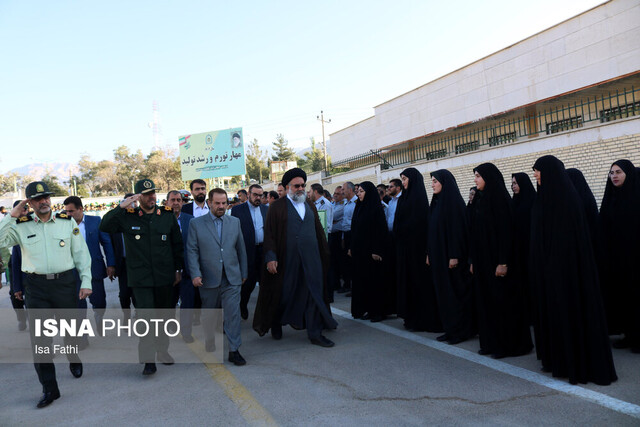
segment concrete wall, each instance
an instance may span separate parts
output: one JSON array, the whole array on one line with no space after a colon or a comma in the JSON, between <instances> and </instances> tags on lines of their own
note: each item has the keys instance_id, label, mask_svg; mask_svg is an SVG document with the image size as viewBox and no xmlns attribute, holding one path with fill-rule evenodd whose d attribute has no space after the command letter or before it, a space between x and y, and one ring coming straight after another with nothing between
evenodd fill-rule
<instances>
[{"instance_id":1,"label":"concrete wall","mask_svg":"<svg viewBox=\"0 0 640 427\"><path fill-rule=\"evenodd\" d=\"M438 131L470 122L628 74L640 70L640 3L636 0L613 0L557 25L407 93L399 96L376 107L374 117L332 134L329 149L331 157L336 161L363 153L373 148L382 148Z\"/></svg>"},{"instance_id":2,"label":"concrete wall","mask_svg":"<svg viewBox=\"0 0 640 427\"><path fill-rule=\"evenodd\" d=\"M473 186L473 167L485 162L492 162L502 171L508 188L510 188L511 173L527 172L533 181L532 167L538 157L549 154L554 155L564 162L567 168L575 167L582 171L599 204L602 198L609 168L614 161L624 158L631 160L636 166L640 168L640 116L604 124L595 127L585 128L533 139L525 142L506 145L499 148L489 148L464 155L434 161L403 165L381 172L378 165L353 170L343 174L335 175L323 181L323 185L330 191L347 180L358 182L369 180L377 184L381 182L387 183L394 178L398 178L402 170L407 167L416 167L424 176L424 180L430 199L432 192L429 172L441 169L447 169L453 173L463 196L466 200L468 196L468 189Z\"/></svg>"}]
</instances>

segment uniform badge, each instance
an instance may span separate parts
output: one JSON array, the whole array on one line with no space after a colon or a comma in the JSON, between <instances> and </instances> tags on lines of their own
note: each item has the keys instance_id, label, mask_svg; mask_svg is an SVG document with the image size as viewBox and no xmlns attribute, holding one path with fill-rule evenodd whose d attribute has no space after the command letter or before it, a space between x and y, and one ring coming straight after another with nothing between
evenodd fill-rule
<instances>
[{"instance_id":1,"label":"uniform badge","mask_svg":"<svg viewBox=\"0 0 640 427\"><path fill-rule=\"evenodd\" d=\"M77 227L73 229L73 235L78 235L80 232L79 227L78 229Z\"/></svg>"},{"instance_id":2,"label":"uniform badge","mask_svg":"<svg viewBox=\"0 0 640 427\"><path fill-rule=\"evenodd\" d=\"M21 222L25 222L29 220L30 219L26 216L23 216L19 218L18 221Z\"/></svg>"},{"instance_id":3,"label":"uniform badge","mask_svg":"<svg viewBox=\"0 0 640 427\"><path fill-rule=\"evenodd\" d=\"M169 206L165 206L165 210L168 211L172 211L172 208Z\"/></svg>"},{"instance_id":4,"label":"uniform badge","mask_svg":"<svg viewBox=\"0 0 640 427\"><path fill-rule=\"evenodd\" d=\"M134 213L135 211L135 209L133 208L127 208L127 212L130 213Z\"/></svg>"},{"instance_id":5,"label":"uniform badge","mask_svg":"<svg viewBox=\"0 0 640 427\"><path fill-rule=\"evenodd\" d=\"M161 215L161 210L159 209L157 209L157 213L156 211L157 215Z\"/></svg>"},{"instance_id":6,"label":"uniform badge","mask_svg":"<svg viewBox=\"0 0 640 427\"><path fill-rule=\"evenodd\" d=\"M143 216L143 212L141 209L139 212L138 210L138 214L141 218Z\"/></svg>"},{"instance_id":7,"label":"uniform badge","mask_svg":"<svg viewBox=\"0 0 640 427\"><path fill-rule=\"evenodd\" d=\"M141 236L139 235L135 235L135 239L138 240L140 240Z\"/></svg>"},{"instance_id":8,"label":"uniform badge","mask_svg":"<svg viewBox=\"0 0 640 427\"><path fill-rule=\"evenodd\" d=\"M61 240L59 244L61 246L59 247L64 247L66 244L64 240Z\"/></svg>"},{"instance_id":9,"label":"uniform badge","mask_svg":"<svg viewBox=\"0 0 640 427\"><path fill-rule=\"evenodd\" d=\"M68 215L64 213L60 213L59 216L61 218L68 218Z\"/></svg>"}]
</instances>

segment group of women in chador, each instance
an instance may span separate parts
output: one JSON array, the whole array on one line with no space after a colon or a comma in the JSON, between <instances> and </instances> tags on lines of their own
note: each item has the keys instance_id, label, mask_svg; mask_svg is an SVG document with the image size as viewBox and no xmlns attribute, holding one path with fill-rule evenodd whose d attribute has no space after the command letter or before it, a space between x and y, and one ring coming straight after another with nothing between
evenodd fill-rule
<instances>
[{"instance_id":1,"label":"group of women in chador","mask_svg":"<svg viewBox=\"0 0 640 427\"><path fill-rule=\"evenodd\" d=\"M567 169L555 156L542 156L532 165L537 191L527 173L514 173L511 177L512 198L507 189L503 175L493 163L484 163L473 169L476 186L471 189L470 200L466 206L453 175L447 169L430 173L433 196L429 204L422 174L416 168L408 168L400 174L403 190L397 202L392 230L385 219L385 209L372 182L361 182L357 193L359 198L353 218L351 254L354 264L352 314L357 318L384 319L387 314L398 313L407 329L414 331L445 332L436 338L454 345L479 334L479 353L497 358L525 355L535 349L543 371L568 379L572 384L591 382L605 386L617 380L609 336L623 334L623 338L613 343L615 348L630 348L633 353L640 353L640 312L636 307L640 297L640 271L635 264L640 257L640 171L629 160L619 160L611 165L600 210L583 174L578 169ZM384 270L386 263L395 265L395 283L389 284Z\"/></svg>"}]
</instances>

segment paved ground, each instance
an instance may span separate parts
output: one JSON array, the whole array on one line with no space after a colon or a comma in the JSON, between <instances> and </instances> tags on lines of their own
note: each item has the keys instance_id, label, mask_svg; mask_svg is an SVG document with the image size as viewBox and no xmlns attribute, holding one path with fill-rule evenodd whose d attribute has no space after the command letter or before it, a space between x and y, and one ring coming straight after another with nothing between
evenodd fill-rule
<instances>
[{"instance_id":1,"label":"paved ground","mask_svg":"<svg viewBox=\"0 0 640 427\"><path fill-rule=\"evenodd\" d=\"M349 319L349 298L337 296L335 314L340 324L338 329L326 335L337 343L335 348L327 349L310 345L304 333L285 328L282 341L276 342L268 336L260 338L251 330L250 320L243 322L243 345L240 349L248 362L246 366L194 364L158 365L158 373L144 378L139 364L86 364L83 378L73 379L65 363L56 366L62 397L47 408L38 410L34 406L40 395L40 386L31 364L0 364L0 425L212 425L474 425L640 425L640 357L627 351L613 350L620 381L606 388L593 385L573 386L542 373L534 355L497 361L477 354L477 339L455 346L438 343L434 334L405 332L398 318L376 324ZM108 282L109 307L117 307L117 284ZM7 310L10 305L3 288L0 309ZM0 327L17 329L17 323Z\"/></svg>"}]
</instances>

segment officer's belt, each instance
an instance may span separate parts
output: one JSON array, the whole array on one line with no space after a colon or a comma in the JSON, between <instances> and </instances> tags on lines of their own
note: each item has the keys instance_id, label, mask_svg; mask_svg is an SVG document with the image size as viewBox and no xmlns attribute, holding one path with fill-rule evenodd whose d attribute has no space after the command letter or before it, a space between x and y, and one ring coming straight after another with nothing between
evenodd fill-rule
<instances>
[{"instance_id":1,"label":"officer's belt","mask_svg":"<svg viewBox=\"0 0 640 427\"><path fill-rule=\"evenodd\" d=\"M56 280L61 278L71 273L72 271L73 270L69 270L59 273L40 274L32 273L27 273L29 276L48 280Z\"/></svg>"}]
</instances>

